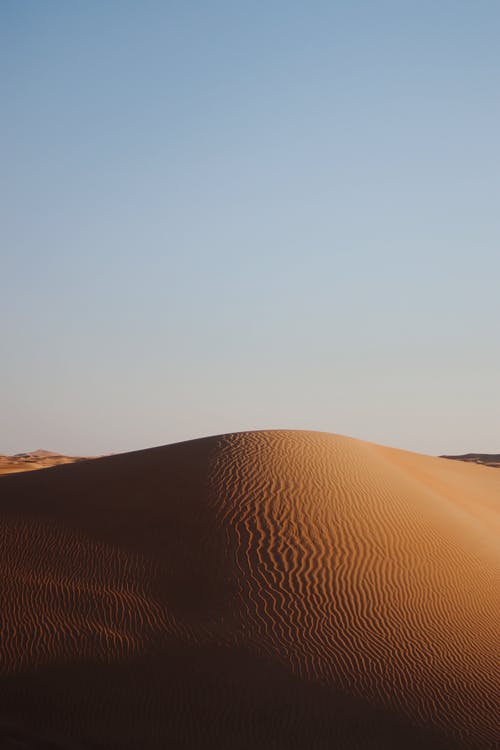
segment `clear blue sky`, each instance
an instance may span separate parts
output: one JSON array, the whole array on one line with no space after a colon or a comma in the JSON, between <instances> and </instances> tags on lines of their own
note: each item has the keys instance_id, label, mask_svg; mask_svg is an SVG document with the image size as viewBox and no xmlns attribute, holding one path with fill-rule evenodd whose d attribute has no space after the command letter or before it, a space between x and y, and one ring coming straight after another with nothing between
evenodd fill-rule
<instances>
[{"instance_id":1,"label":"clear blue sky","mask_svg":"<svg viewBox=\"0 0 500 750\"><path fill-rule=\"evenodd\" d=\"M0 3L2 192L0 453L40 447L72 453L123 451L231 430L282 427L326 430L424 452L500 451L500 5L496 0L260 1L252 2L4 0Z\"/></svg>"}]
</instances>

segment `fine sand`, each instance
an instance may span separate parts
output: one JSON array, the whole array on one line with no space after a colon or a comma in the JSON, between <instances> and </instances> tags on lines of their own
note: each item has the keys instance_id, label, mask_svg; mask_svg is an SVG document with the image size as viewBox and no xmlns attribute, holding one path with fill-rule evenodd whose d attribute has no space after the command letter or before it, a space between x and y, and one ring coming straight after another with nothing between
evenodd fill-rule
<instances>
[{"instance_id":1,"label":"fine sand","mask_svg":"<svg viewBox=\"0 0 500 750\"><path fill-rule=\"evenodd\" d=\"M408 453L326 433L270 431L226 435L0 478L0 554L2 618L0 705L0 746L130 750L204 749L233 750L493 749L498 744L498 686L499 524L500 472L484 466Z\"/></svg>"}]
</instances>

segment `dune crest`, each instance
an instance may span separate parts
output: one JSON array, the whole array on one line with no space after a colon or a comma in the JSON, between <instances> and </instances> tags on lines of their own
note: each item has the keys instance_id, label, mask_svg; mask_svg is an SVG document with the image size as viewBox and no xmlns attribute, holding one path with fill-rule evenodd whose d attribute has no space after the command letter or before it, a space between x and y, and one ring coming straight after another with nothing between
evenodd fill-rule
<instances>
[{"instance_id":1,"label":"dune crest","mask_svg":"<svg viewBox=\"0 0 500 750\"><path fill-rule=\"evenodd\" d=\"M498 503L500 474L489 468L408 453L326 433L282 431L231 434L60 467L51 471L0 478L2 600L5 617L1 654L1 698L5 720L80 742L84 746L114 748L214 747L323 748L492 748L498 740L497 618L499 598Z\"/></svg>"}]
</instances>

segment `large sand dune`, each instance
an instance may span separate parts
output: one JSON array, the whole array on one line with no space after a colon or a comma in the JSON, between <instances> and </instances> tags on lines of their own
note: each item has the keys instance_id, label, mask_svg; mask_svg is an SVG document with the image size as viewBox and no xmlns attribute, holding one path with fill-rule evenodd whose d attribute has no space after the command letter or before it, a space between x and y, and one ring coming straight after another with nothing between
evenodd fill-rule
<instances>
[{"instance_id":1,"label":"large sand dune","mask_svg":"<svg viewBox=\"0 0 500 750\"><path fill-rule=\"evenodd\" d=\"M212 748L225 750L278 749L494 748L500 737L497 730L499 562L497 507L500 496L500 473L488 467L422 456L323 433L271 431L227 435L0 478L2 621L0 708L5 747L20 747L6 736L48 737L69 747L133 750Z\"/></svg>"}]
</instances>

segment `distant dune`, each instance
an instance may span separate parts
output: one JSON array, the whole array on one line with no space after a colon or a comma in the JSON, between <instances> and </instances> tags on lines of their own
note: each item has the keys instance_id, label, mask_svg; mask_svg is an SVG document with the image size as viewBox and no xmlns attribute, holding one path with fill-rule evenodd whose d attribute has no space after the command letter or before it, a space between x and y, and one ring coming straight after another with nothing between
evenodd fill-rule
<instances>
[{"instance_id":1,"label":"distant dune","mask_svg":"<svg viewBox=\"0 0 500 750\"><path fill-rule=\"evenodd\" d=\"M457 460L481 464L498 468L500 467L500 454L491 454L471 453L458 455L443 455L442 458Z\"/></svg>"},{"instance_id":2,"label":"distant dune","mask_svg":"<svg viewBox=\"0 0 500 750\"><path fill-rule=\"evenodd\" d=\"M498 744L498 687L499 523L500 473L487 467L413 454L324 433L270 431L226 435L0 478L2 640L1 645L0 726L17 727L32 738L11 747L38 747L33 737L46 737L48 747L108 748L114 750L216 749L221 750L278 750L493 749ZM3 737L18 735L5 728Z\"/></svg>"},{"instance_id":3,"label":"distant dune","mask_svg":"<svg viewBox=\"0 0 500 750\"><path fill-rule=\"evenodd\" d=\"M0 474L30 471L47 468L58 465L72 463L79 461L86 460L84 457L75 457L67 456L42 449L38 449L34 451L12 455L0 455Z\"/></svg>"}]
</instances>

